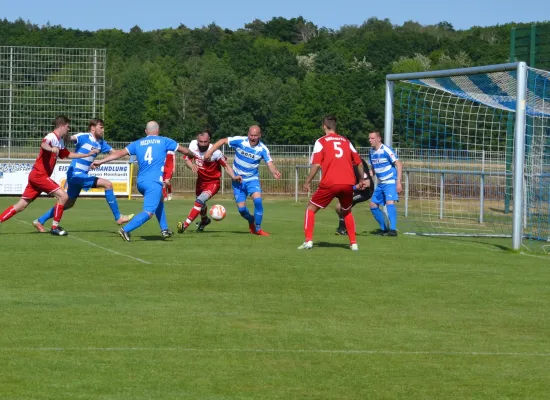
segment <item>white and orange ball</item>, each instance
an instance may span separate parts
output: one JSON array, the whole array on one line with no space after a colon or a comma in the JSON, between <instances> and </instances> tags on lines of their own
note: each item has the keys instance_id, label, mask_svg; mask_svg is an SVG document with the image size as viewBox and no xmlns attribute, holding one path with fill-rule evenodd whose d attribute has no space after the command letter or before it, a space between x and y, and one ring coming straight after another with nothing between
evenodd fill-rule
<instances>
[{"instance_id":1,"label":"white and orange ball","mask_svg":"<svg viewBox=\"0 0 550 400\"><path fill-rule=\"evenodd\" d=\"M224 206L220 205L213 205L209 211L210 218L216 221L220 221L224 219L226 215L226 210Z\"/></svg>"}]
</instances>

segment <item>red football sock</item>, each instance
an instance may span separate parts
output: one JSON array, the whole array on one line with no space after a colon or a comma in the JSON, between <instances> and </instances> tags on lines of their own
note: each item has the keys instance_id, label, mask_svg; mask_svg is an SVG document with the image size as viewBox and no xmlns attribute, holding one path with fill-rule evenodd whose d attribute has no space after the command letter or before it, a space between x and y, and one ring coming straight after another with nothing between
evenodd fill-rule
<instances>
[{"instance_id":1,"label":"red football sock","mask_svg":"<svg viewBox=\"0 0 550 400\"><path fill-rule=\"evenodd\" d=\"M348 235L350 243L351 244L356 244L356 230L354 218L351 212L350 212L344 217L344 221Z\"/></svg>"},{"instance_id":2,"label":"red football sock","mask_svg":"<svg viewBox=\"0 0 550 400\"><path fill-rule=\"evenodd\" d=\"M304 224L305 239L306 243L308 241L312 241L314 228L315 220L315 212L311 210L307 209L306 210Z\"/></svg>"},{"instance_id":3,"label":"red football sock","mask_svg":"<svg viewBox=\"0 0 550 400\"><path fill-rule=\"evenodd\" d=\"M166 190L168 194L172 194L172 187L171 183L166 185Z\"/></svg>"},{"instance_id":4,"label":"red football sock","mask_svg":"<svg viewBox=\"0 0 550 400\"><path fill-rule=\"evenodd\" d=\"M186 219L184 223L184 226L186 229L199 214L201 211L202 204L195 201L194 205Z\"/></svg>"},{"instance_id":5,"label":"red football sock","mask_svg":"<svg viewBox=\"0 0 550 400\"><path fill-rule=\"evenodd\" d=\"M54 215L52 225L54 227L56 227L59 223L62 217L64 209L64 205L60 204L55 204L54 209Z\"/></svg>"},{"instance_id":6,"label":"red football sock","mask_svg":"<svg viewBox=\"0 0 550 400\"><path fill-rule=\"evenodd\" d=\"M2 223L6 221L15 215L17 212L13 205L4 210L2 214L0 214L0 223Z\"/></svg>"},{"instance_id":7,"label":"red football sock","mask_svg":"<svg viewBox=\"0 0 550 400\"><path fill-rule=\"evenodd\" d=\"M166 186L163 186L162 192L163 198L166 198L167 196L167 191Z\"/></svg>"}]
</instances>

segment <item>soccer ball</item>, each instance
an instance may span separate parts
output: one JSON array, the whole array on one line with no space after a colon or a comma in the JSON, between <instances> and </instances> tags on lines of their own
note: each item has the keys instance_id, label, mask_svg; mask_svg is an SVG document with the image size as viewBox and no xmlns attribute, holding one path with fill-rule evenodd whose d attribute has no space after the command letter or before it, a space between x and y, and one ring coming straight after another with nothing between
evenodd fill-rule
<instances>
[{"instance_id":1,"label":"soccer ball","mask_svg":"<svg viewBox=\"0 0 550 400\"><path fill-rule=\"evenodd\" d=\"M220 221L224 219L226 215L226 209L221 205L213 205L210 209L209 213L211 218L216 221Z\"/></svg>"}]
</instances>

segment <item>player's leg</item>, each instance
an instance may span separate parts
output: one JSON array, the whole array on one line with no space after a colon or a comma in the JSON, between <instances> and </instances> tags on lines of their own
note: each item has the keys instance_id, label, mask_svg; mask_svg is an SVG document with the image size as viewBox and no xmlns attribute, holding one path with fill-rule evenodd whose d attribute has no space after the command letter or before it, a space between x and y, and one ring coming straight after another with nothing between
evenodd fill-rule
<instances>
[{"instance_id":1,"label":"player's leg","mask_svg":"<svg viewBox=\"0 0 550 400\"><path fill-rule=\"evenodd\" d=\"M328 188L318 188L310 200L306 208L304 220L304 233L305 239L303 244L297 248L300 250L305 250L313 248L313 237L315 221L315 215L319 209L323 209L328 206L334 197Z\"/></svg>"},{"instance_id":2,"label":"player's leg","mask_svg":"<svg viewBox=\"0 0 550 400\"><path fill-rule=\"evenodd\" d=\"M125 226L118 231L119 235L126 241L130 241L130 232L140 227L154 215L158 206L162 199L162 185L156 182L142 182L137 185L138 190L143 196L143 211L134 216Z\"/></svg>"},{"instance_id":3,"label":"player's leg","mask_svg":"<svg viewBox=\"0 0 550 400\"><path fill-rule=\"evenodd\" d=\"M201 219L197 229L198 232L203 232L205 227L211 223L211 219L208 216L207 212L208 208L206 202L213 197L219 190L221 186L220 180L216 182L212 182L204 185L201 192L202 200L203 204L201 208L200 213Z\"/></svg>"},{"instance_id":4,"label":"player's leg","mask_svg":"<svg viewBox=\"0 0 550 400\"><path fill-rule=\"evenodd\" d=\"M173 232L169 229L167 221L166 215L163 198L161 196L161 199L155 211L155 214L160 226L161 230L161 234L162 238L168 238L172 236Z\"/></svg>"},{"instance_id":5,"label":"player's leg","mask_svg":"<svg viewBox=\"0 0 550 400\"><path fill-rule=\"evenodd\" d=\"M61 236L65 236L68 234L59 224L64 212L65 205L68 200L68 196L66 192L59 186L57 189L49 193L55 197L57 201L54 207L54 213L53 217L52 226L50 232L52 235Z\"/></svg>"},{"instance_id":6,"label":"player's leg","mask_svg":"<svg viewBox=\"0 0 550 400\"><path fill-rule=\"evenodd\" d=\"M94 177L89 178L94 178L93 181L86 182L87 185L90 185L89 188L93 188L100 187L104 189L105 195L106 200L110 208L116 223L120 225L128 222L134 216L133 214L127 215L122 215L119 210L117 200L114 191L113 187L112 182L106 179ZM83 187L86 188L86 186Z\"/></svg>"},{"instance_id":7,"label":"player's leg","mask_svg":"<svg viewBox=\"0 0 550 400\"><path fill-rule=\"evenodd\" d=\"M0 215L0 224L3 223L11 218L16 214L26 209L29 204L34 200L32 199L21 198L17 203L5 209Z\"/></svg>"},{"instance_id":8,"label":"player's leg","mask_svg":"<svg viewBox=\"0 0 550 400\"><path fill-rule=\"evenodd\" d=\"M347 185L338 185L341 186L336 195L338 198L341 205L341 214L344 220L345 226L348 234L350 245L351 250L357 251L358 249L356 238L356 231L354 218L351 212L352 207L353 203L353 199L354 195L352 187Z\"/></svg>"},{"instance_id":9,"label":"player's leg","mask_svg":"<svg viewBox=\"0 0 550 400\"><path fill-rule=\"evenodd\" d=\"M172 200L172 187L171 178L166 181L166 188L167 196L167 200L170 201Z\"/></svg>"},{"instance_id":10,"label":"player's leg","mask_svg":"<svg viewBox=\"0 0 550 400\"><path fill-rule=\"evenodd\" d=\"M247 195L245 183L232 182L232 186L235 199L239 213L243 218L247 220L249 224L249 228L250 232L254 234L256 233L255 224L255 219L250 213L246 205L246 201Z\"/></svg>"},{"instance_id":11,"label":"player's leg","mask_svg":"<svg viewBox=\"0 0 550 400\"><path fill-rule=\"evenodd\" d=\"M395 184L385 184L384 187L384 191L386 202L386 207L388 215L390 226L388 231L386 235L389 236L397 236L397 231L396 227L397 219L397 213L395 205L395 201L398 201L398 195Z\"/></svg>"},{"instance_id":12,"label":"player's leg","mask_svg":"<svg viewBox=\"0 0 550 400\"><path fill-rule=\"evenodd\" d=\"M263 219L263 213L264 213L261 189L258 180L257 183L250 185L248 189L252 191L251 196L253 200L254 204L254 221L256 234L262 236L269 236L269 233L263 230L261 226Z\"/></svg>"},{"instance_id":13,"label":"player's leg","mask_svg":"<svg viewBox=\"0 0 550 400\"><path fill-rule=\"evenodd\" d=\"M67 181L68 186L67 191L68 199L64 206L65 211L73 207L82 189L79 182L73 181L73 178L68 178ZM40 233L46 232L44 226L48 220L53 218L55 213L55 207L52 207L45 213L37 219L33 221L33 225Z\"/></svg>"},{"instance_id":14,"label":"player's leg","mask_svg":"<svg viewBox=\"0 0 550 400\"><path fill-rule=\"evenodd\" d=\"M339 224L335 232L336 235L347 235L344 220L341 214L341 206L339 200L336 205L335 210L338 216L339 220Z\"/></svg>"},{"instance_id":15,"label":"player's leg","mask_svg":"<svg viewBox=\"0 0 550 400\"><path fill-rule=\"evenodd\" d=\"M35 200L42 192L41 188L35 184L35 180L40 180L31 172L28 179L28 183L22 195L20 200L15 204L5 209L0 215L0 224L10 219L17 213L21 212L27 208L29 204Z\"/></svg>"},{"instance_id":16,"label":"player's leg","mask_svg":"<svg viewBox=\"0 0 550 400\"><path fill-rule=\"evenodd\" d=\"M374 191L371 199L370 206L371 212L379 225L379 229L374 234L386 234L387 229L383 212L379 206L385 203L384 193L382 187L382 185L378 185Z\"/></svg>"}]
</instances>

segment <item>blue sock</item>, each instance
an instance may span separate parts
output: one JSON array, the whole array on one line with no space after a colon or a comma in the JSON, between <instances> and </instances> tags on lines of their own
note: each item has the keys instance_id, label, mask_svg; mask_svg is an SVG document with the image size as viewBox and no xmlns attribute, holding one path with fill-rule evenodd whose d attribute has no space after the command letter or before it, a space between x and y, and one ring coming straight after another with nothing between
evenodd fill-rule
<instances>
[{"instance_id":1,"label":"blue sock","mask_svg":"<svg viewBox=\"0 0 550 400\"><path fill-rule=\"evenodd\" d=\"M164 202L161 201L158 206L156 210L155 214L159 223L161 230L166 230L168 229L168 225L165 211Z\"/></svg>"},{"instance_id":2,"label":"blue sock","mask_svg":"<svg viewBox=\"0 0 550 400\"><path fill-rule=\"evenodd\" d=\"M371 208L371 211L375 219L379 224L381 230L385 230L387 229L385 223L384 215L382 210L378 207L374 207L376 208Z\"/></svg>"},{"instance_id":3,"label":"blue sock","mask_svg":"<svg viewBox=\"0 0 550 400\"><path fill-rule=\"evenodd\" d=\"M54 214L54 209L53 207L43 215L37 219L43 226L49 219L53 218Z\"/></svg>"},{"instance_id":4,"label":"blue sock","mask_svg":"<svg viewBox=\"0 0 550 400\"><path fill-rule=\"evenodd\" d=\"M396 230L397 214L396 208L394 204L389 204L385 207L387 208L389 223L390 221L390 229L392 230Z\"/></svg>"},{"instance_id":5,"label":"blue sock","mask_svg":"<svg viewBox=\"0 0 550 400\"><path fill-rule=\"evenodd\" d=\"M149 220L149 215L146 211L142 211L133 218L124 226L123 230L128 233L138 228L142 225Z\"/></svg>"},{"instance_id":6,"label":"blue sock","mask_svg":"<svg viewBox=\"0 0 550 400\"><path fill-rule=\"evenodd\" d=\"M253 200L254 204L254 218L256 227L256 231L258 231L261 229L261 225L263 217L263 206L262 199L260 198L256 198Z\"/></svg>"},{"instance_id":7,"label":"blue sock","mask_svg":"<svg viewBox=\"0 0 550 400\"><path fill-rule=\"evenodd\" d=\"M249 212L249 211L246 206L244 207L238 207L238 210L241 216L245 219L250 223L254 223L254 218Z\"/></svg>"},{"instance_id":8,"label":"blue sock","mask_svg":"<svg viewBox=\"0 0 550 400\"><path fill-rule=\"evenodd\" d=\"M112 189L108 189L110 190L105 190L105 197L108 204L111 209L112 212L115 219L115 221L119 219L121 214L120 214L116 197L114 194L114 190Z\"/></svg>"}]
</instances>

